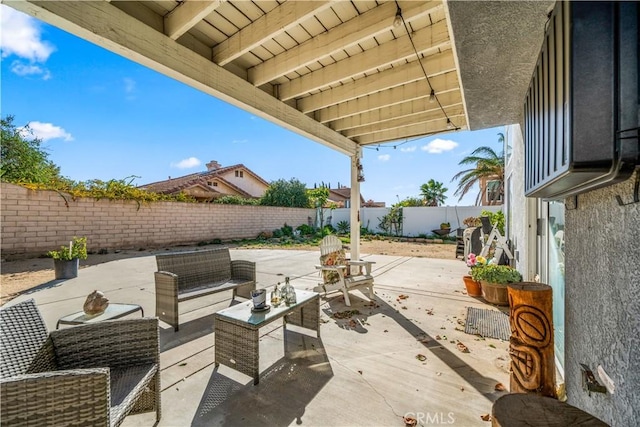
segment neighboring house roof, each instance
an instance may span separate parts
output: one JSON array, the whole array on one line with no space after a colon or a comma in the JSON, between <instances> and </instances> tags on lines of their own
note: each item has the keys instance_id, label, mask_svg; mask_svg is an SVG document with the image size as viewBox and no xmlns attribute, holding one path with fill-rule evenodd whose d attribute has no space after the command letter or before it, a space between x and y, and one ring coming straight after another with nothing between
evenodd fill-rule
<instances>
[{"instance_id":1,"label":"neighboring house roof","mask_svg":"<svg viewBox=\"0 0 640 427\"><path fill-rule=\"evenodd\" d=\"M341 201L350 200L351 196L351 188L347 187L342 187L335 189L329 189L329 200L336 202ZM360 201L362 205L364 202L364 198L360 194Z\"/></svg>"},{"instance_id":2,"label":"neighboring house roof","mask_svg":"<svg viewBox=\"0 0 640 427\"><path fill-rule=\"evenodd\" d=\"M253 195L224 178L224 175L235 170L241 170L249 174L266 187L270 184L241 163L234 166L220 167L202 172L194 173L180 177L155 182L143 185L138 188L163 194L175 194L182 191L186 192L190 189L197 187L207 191L213 198L227 195L207 183L212 182L218 182L230 188L240 196L246 198L253 198Z\"/></svg>"}]
</instances>

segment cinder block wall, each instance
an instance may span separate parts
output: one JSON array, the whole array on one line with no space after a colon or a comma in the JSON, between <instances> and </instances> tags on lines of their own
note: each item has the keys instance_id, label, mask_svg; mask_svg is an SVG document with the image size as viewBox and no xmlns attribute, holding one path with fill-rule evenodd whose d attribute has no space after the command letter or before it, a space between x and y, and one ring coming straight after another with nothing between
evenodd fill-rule
<instances>
[{"instance_id":1,"label":"cinder block wall","mask_svg":"<svg viewBox=\"0 0 640 427\"><path fill-rule=\"evenodd\" d=\"M255 238L260 232L273 230L281 227L286 223L294 228L301 224L307 224L310 218L315 218L315 211L311 209L167 202L157 202L138 205L135 201L114 201L85 198L74 200L67 194L60 194L54 191L36 191L2 182L0 186L1 232L1 243L2 257L40 255L67 243L75 236L87 236L88 250L113 249L149 248L173 245L187 245L217 239L224 241L246 238Z\"/></svg>"}]
</instances>

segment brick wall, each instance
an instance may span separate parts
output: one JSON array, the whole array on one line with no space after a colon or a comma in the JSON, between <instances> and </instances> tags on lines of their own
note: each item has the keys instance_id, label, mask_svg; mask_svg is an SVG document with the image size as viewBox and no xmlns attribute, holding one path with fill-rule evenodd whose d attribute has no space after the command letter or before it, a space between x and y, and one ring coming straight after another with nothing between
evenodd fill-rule
<instances>
[{"instance_id":1,"label":"brick wall","mask_svg":"<svg viewBox=\"0 0 640 427\"><path fill-rule=\"evenodd\" d=\"M314 218L316 212L311 209L167 202L157 202L138 205L135 201L110 201L85 198L74 200L67 194L63 195L53 191L36 191L5 183L0 183L1 233L1 249L3 257L21 255L39 255L67 243L75 236L87 236L88 250L95 251L103 248L112 249L151 248L182 244L187 245L217 239L224 241L246 238L255 238L261 231L271 231L281 227L286 223L294 228L301 224L307 224L309 217Z\"/></svg>"}]
</instances>

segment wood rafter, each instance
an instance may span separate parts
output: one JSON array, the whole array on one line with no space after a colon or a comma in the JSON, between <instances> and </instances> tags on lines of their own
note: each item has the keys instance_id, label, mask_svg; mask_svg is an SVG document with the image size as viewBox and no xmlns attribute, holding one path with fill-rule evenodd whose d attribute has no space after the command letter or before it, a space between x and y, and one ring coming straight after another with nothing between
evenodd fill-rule
<instances>
[{"instance_id":1,"label":"wood rafter","mask_svg":"<svg viewBox=\"0 0 640 427\"><path fill-rule=\"evenodd\" d=\"M426 111L418 111L413 114L384 121L380 121L376 123L344 130L340 133L350 138L399 128L403 128L411 125L417 122L422 123L439 120L446 116L438 106L434 109ZM446 115L450 117L457 117L464 114L464 109L461 104L445 108Z\"/></svg>"},{"instance_id":2,"label":"wood rafter","mask_svg":"<svg viewBox=\"0 0 640 427\"><path fill-rule=\"evenodd\" d=\"M390 120L414 115L430 111L441 111L437 102L429 100L429 95L421 91L418 98L397 104L376 109L329 122L329 126L333 129L340 132L348 129L380 123ZM451 90L453 91L438 94L438 99L445 108L449 107L462 105L462 97L459 90Z\"/></svg>"},{"instance_id":3,"label":"wood rafter","mask_svg":"<svg viewBox=\"0 0 640 427\"><path fill-rule=\"evenodd\" d=\"M31 15L73 34L186 84L313 140L348 155L354 155L357 147L354 142L280 101L226 70L176 42L165 35L144 24L107 2L6 1L14 8Z\"/></svg>"},{"instance_id":4,"label":"wood rafter","mask_svg":"<svg viewBox=\"0 0 640 427\"><path fill-rule=\"evenodd\" d=\"M362 145L377 144L406 138L417 137L445 131L447 127L446 117L436 120L412 125L401 128L383 131L354 138L355 141ZM462 129L466 129L466 122L464 114L459 116L450 117L451 121L457 126Z\"/></svg>"},{"instance_id":5,"label":"wood rafter","mask_svg":"<svg viewBox=\"0 0 640 427\"><path fill-rule=\"evenodd\" d=\"M322 123L343 118L349 117L380 108L391 106L428 96L430 95L429 86L425 79L395 87L352 100L320 110L315 113L316 119ZM430 79L431 84L436 88L439 95L459 89L457 85L458 77L455 72L450 72L446 74L437 76Z\"/></svg>"},{"instance_id":6,"label":"wood rafter","mask_svg":"<svg viewBox=\"0 0 640 427\"><path fill-rule=\"evenodd\" d=\"M248 70L248 80L257 86L267 83L293 71L353 46L364 40L372 38L393 28L393 20L396 10L395 2L389 2L384 4L314 37L301 44L286 51ZM438 0L416 5L410 3L403 10L403 17L407 23L443 8L442 2Z\"/></svg>"},{"instance_id":7,"label":"wood rafter","mask_svg":"<svg viewBox=\"0 0 640 427\"><path fill-rule=\"evenodd\" d=\"M331 6L334 1L287 1L261 17L248 26L239 31L213 48L212 53L213 61L219 65L223 66L277 35L285 31L317 13Z\"/></svg>"},{"instance_id":8,"label":"wood rafter","mask_svg":"<svg viewBox=\"0 0 640 427\"><path fill-rule=\"evenodd\" d=\"M227 0L213 0L209 1L195 0L186 0L170 12L164 19L164 30L165 34L174 40L176 40L226 1Z\"/></svg>"},{"instance_id":9,"label":"wood rafter","mask_svg":"<svg viewBox=\"0 0 640 427\"><path fill-rule=\"evenodd\" d=\"M304 113L308 113L357 98L363 97L374 93L420 80L424 80L424 75L418 63L414 61L399 67L395 67L322 92L302 98L297 100L297 108ZM452 54L449 50L422 60L431 80L441 74L455 70L455 62ZM435 90L443 90L432 81Z\"/></svg>"},{"instance_id":10,"label":"wood rafter","mask_svg":"<svg viewBox=\"0 0 640 427\"><path fill-rule=\"evenodd\" d=\"M280 85L279 96L282 101L298 97L315 90L321 89L348 79L400 61L415 58L415 53L408 36L405 35L394 40L332 64L288 82ZM450 48L450 41L446 21L441 21L416 32L411 36L419 53L429 51L436 52L440 49Z\"/></svg>"}]
</instances>

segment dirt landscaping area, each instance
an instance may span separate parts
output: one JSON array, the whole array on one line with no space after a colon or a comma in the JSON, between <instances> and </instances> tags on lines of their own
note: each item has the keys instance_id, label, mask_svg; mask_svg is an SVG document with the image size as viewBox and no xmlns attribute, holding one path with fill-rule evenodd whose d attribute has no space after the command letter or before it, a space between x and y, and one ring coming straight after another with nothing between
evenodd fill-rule
<instances>
[{"instance_id":1,"label":"dirt landscaping area","mask_svg":"<svg viewBox=\"0 0 640 427\"><path fill-rule=\"evenodd\" d=\"M49 258L31 258L9 261L2 260L0 289L1 303L3 304L21 293L34 287L54 280L53 261ZM455 259L455 244L447 243L430 243L404 242L388 240L362 240L360 252L364 254L373 254L431 258ZM182 247L148 250L125 250L104 254L90 254L86 260L81 261L80 268L126 258L148 256L167 251L176 250L203 249L196 246L190 247L180 246ZM317 246L307 245L285 246L269 245L260 246L252 245L245 248L265 248L299 250L318 250ZM242 245L226 244L225 246L243 249Z\"/></svg>"}]
</instances>

